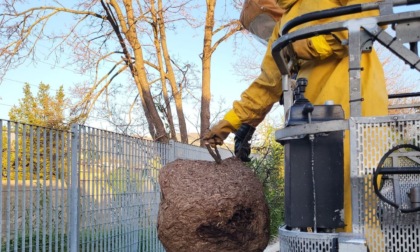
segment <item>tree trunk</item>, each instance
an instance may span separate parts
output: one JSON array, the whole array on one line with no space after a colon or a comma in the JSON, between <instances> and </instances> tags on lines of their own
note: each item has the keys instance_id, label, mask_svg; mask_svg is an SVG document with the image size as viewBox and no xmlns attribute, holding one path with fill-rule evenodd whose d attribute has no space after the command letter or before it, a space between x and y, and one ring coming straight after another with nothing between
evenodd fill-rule
<instances>
[{"instance_id":1,"label":"tree trunk","mask_svg":"<svg viewBox=\"0 0 420 252\"><path fill-rule=\"evenodd\" d=\"M211 66L212 44L212 40L214 24L214 13L216 2L216 0L207 0L207 9L205 25L204 36L204 41L202 57L202 85L201 108L200 118L201 123L200 134L200 145L204 147L204 143L202 139L205 133L209 129L210 123L210 108L211 92L210 88L211 78Z\"/></svg>"},{"instance_id":2,"label":"tree trunk","mask_svg":"<svg viewBox=\"0 0 420 252\"><path fill-rule=\"evenodd\" d=\"M153 126L155 130L155 135L152 135L153 140L164 142L168 142L168 137L165 128L156 108L150 89L150 84L147 79L147 75L143 56L142 47L137 37L137 33L135 24L135 20L133 10L131 5L131 1L124 1L124 5L127 13L126 20L127 18L127 23L124 22L124 17L120 15L119 9L116 9L118 18L119 18L124 30L124 25L128 25L125 28L125 34L130 45L134 53L134 57L136 60L134 63L135 66L133 75L136 76L136 84L141 96L144 101L145 109L144 107L145 113L149 112L150 117L152 121ZM115 2L115 0L111 0L111 3Z\"/></svg>"},{"instance_id":3,"label":"tree trunk","mask_svg":"<svg viewBox=\"0 0 420 252\"><path fill-rule=\"evenodd\" d=\"M164 66L162 58L162 52L159 40L166 40L166 38L159 37L161 31L160 31L160 22L164 22L161 18L159 22L160 15L156 13L155 5L155 1L150 1L151 11L154 24L159 24L159 25L152 25L153 29L154 37L154 46L156 50L156 57L158 61L158 65L159 69L160 79L162 87L162 92L164 100L164 106L163 110L168 121L170 133L170 138L176 141L177 139L173 117L170 101L166 84L166 75ZM159 5L158 10L162 9Z\"/></svg>"},{"instance_id":4,"label":"tree trunk","mask_svg":"<svg viewBox=\"0 0 420 252\"><path fill-rule=\"evenodd\" d=\"M164 18L161 11L158 12L159 18L158 24L159 26L160 38L162 49L167 71L167 77L169 81L170 85L172 89L172 93L174 97L175 105L178 117L179 128L181 137L181 142L188 143L188 137L186 123L184 114L183 110L182 95L182 87L178 88L177 83L168 50L166 38L166 28L164 22ZM158 0L158 9L160 10L163 8L161 0Z\"/></svg>"}]
</instances>

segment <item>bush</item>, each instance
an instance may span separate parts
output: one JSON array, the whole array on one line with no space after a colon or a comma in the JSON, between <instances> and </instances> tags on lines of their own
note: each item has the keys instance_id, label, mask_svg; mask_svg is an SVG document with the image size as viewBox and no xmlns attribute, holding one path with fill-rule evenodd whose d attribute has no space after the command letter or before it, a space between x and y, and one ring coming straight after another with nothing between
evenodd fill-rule
<instances>
[{"instance_id":1,"label":"bush","mask_svg":"<svg viewBox=\"0 0 420 252\"><path fill-rule=\"evenodd\" d=\"M58 247L58 251L62 251L62 247L67 251L68 242L68 238L67 234L63 234L61 233L55 234L55 231L52 231L52 235L48 234L44 234L41 232L37 235L34 230L31 238L28 233L24 235L26 236L19 235L17 239L13 237L8 241L2 241L1 247L1 251L7 251L7 247L11 251L41 251L45 249L49 250L50 246L54 251ZM14 249L16 245L17 250Z\"/></svg>"},{"instance_id":2,"label":"bush","mask_svg":"<svg viewBox=\"0 0 420 252\"><path fill-rule=\"evenodd\" d=\"M270 236L274 237L278 237L278 228L284 221L284 147L275 141L272 127L270 127L264 131L265 133L262 140L258 147L253 147L253 158L249 165L262 182L264 189L264 193L270 209Z\"/></svg>"}]
</instances>

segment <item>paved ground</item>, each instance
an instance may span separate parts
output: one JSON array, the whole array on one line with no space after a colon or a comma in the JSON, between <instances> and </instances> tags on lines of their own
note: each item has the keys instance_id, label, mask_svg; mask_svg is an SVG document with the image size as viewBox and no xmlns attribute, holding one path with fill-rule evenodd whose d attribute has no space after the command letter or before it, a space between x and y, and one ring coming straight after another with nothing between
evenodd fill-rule
<instances>
[{"instance_id":1,"label":"paved ground","mask_svg":"<svg viewBox=\"0 0 420 252\"><path fill-rule=\"evenodd\" d=\"M279 252L280 248L279 241L276 241L278 242L270 243L264 251L265 252Z\"/></svg>"}]
</instances>

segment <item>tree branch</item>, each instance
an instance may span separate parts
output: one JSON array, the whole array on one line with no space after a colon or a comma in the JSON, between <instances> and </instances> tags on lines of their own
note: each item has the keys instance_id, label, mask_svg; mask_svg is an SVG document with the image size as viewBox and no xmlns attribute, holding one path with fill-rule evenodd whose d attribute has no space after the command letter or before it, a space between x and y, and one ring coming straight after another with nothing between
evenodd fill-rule
<instances>
[{"instance_id":1,"label":"tree branch","mask_svg":"<svg viewBox=\"0 0 420 252\"><path fill-rule=\"evenodd\" d=\"M136 79L137 78L135 73L136 73L135 67L131 60L131 57L124 39L117 23L113 16L113 14L108 6L106 5L105 4L103 0L101 0L101 3L103 7L107 14L107 19L110 23L118 38L119 43L121 46L123 50L123 52L125 56L125 61L131 71L131 73L134 79ZM111 1L111 4L114 9L117 13L118 19L121 25L124 34L127 30L126 24L125 22L120 9L118 5L115 1Z\"/></svg>"},{"instance_id":2,"label":"tree branch","mask_svg":"<svg viewBox=\"0 0 420 252\"><path fill-rule=\"evenodd\" d=\"M88 93L82 101L82 103L78 103L83 106L83 113L87 115L90 114L90 113L93 108L95 104L95 103L102 93L106 90L113 80L116 77L121 73L129 67L126 65L124 65L111 77L109 81L107 81L103 87L94 95L93 93L96 88L97 88L99 84L97 84L91 88L90 89ZM101 79L102 80L106 79L105 78L105 77ZM101 80L99 83L102 82Z\"/></svg>"},{"instance_id":3,"label":"tree branch","mask_svg":"<svg viewBox=\"0 0 420 252\"><path fill-rule=\"evenodd\" d=\"M36 7L30 8L24 11L15 13L4 13L0 14L0 17L5 16L9 16L13 17L24 16L29 13L31 14L37 11L49 10L54 11L57 13L60 12L75 14L87 15L95 17L102 19L106 19L106 16L103 16L97 13L89 11L80 11L67 8L50 6L39 6L41 7Z\"/></svg>"},{"instance_id":4,"label":"tree branch","mask_svg":"<svg viewBox=\"0 0 420 252\"><path fill-rule=\"evenodd\" d=\"M240 24L239 20L236 20L222 27L230 27L235 26L228 31L225 35L216 41L213 45L211 49L211 54L217 49L218 45L220 45L223 41L227 40L230 36L239 31L242 29L242 25ZM216 31L220 31L220 28L216 30Z\"/></svg>"}]
</instances>

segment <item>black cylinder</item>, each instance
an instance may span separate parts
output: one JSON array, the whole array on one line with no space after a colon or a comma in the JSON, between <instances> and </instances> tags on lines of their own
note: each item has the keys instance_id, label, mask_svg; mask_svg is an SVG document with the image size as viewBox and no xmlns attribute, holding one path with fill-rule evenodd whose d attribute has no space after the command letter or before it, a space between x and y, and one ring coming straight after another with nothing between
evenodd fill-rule
<instances>
[{"instance_id":1,"label":"black cylinder","mask_svg":"<svg viewBox=\"0 0 420 252\"><path fill-rule=\"evenodd\" d=\"M344 156L343 145L344 131L336 131L334 132L315 134L312 142L307 134L298 139L288 140L284 142L285 148L285 223L290 228L299 228L304 229L310 227L315 228L314 213L316 210L316 228L333 229L344 226L343 193L344 190L343 185L344 175L343 168ZM315 105L313 110L310 116L313 123L332 120L344 119L344 113L340 105ZM308 113L304 112L305 104L296 102L288 112L286 126L289 127L301 124L308 123ZM312 167L314 171L315 191L313 182Z\"/></svg>"}]
</instances>

